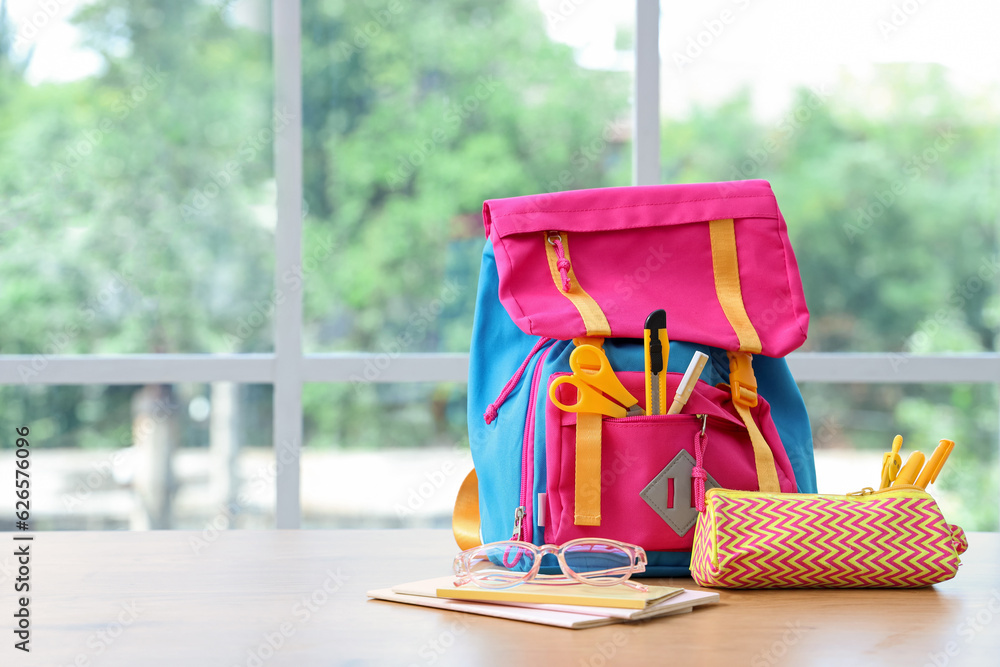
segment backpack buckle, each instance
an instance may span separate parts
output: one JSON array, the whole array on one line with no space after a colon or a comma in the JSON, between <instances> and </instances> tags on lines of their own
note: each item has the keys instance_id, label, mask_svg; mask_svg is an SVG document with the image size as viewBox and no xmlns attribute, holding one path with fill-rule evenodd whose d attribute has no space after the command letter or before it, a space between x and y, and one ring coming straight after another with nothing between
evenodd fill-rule
<instances>
[{"instance_id":1,"label":"backpack buckle","mask_svg":"<svg viewBox=\"0 0 1000 667\"><path fill-rule=\"evenodd\" d=\"M757 383L752 367L752 354L740 351L735 352L729 351L728 355L730 363L730 373L729 382L734 402L746 407L754 407L758 405Z\"/></svg>"}]
</instances>

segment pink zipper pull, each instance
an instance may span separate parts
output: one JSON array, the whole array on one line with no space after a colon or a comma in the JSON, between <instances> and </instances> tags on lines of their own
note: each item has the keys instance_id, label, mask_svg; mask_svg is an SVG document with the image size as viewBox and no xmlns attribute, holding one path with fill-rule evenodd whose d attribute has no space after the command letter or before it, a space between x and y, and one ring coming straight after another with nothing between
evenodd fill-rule
<instances>
[{"instance_id":1,"label":"pink zipper pull","mask_svg":"<svg viewBox=\"0 0 1000 667\"><path fill-rule=\"evenodd\" d=\"M560 273L562 284L562 292L569 292L571 288L571 283L568 272L571 267L570 261L566 258L563 244L560 232L550 231L547 238L548 242L555 247L557 259L557 267Z\"/></svg>"},{"instance_id":2,"label":"pink zipper pull","mask_svg":"<svg viewBox=\"0 0 1000 667\"><path fill-rule=\"evenodd\" d=\"M707 419L707 414L702 414L702 430L696 433L694 440L695 460L695 465L692 469L691 474L694 484L695 507L699 513L705 512L705 482L707 478L707 471L702 467L703 461L703 454L707 439L706 433Z\"/></svg>"},{"instance_id":3,"label":"pink zipper pull","mask_svg":"<svg viewBox=\"0 0 1000 667\"><path fill-rule=\"evenodd\" d=\"M487 424L491 424L496 419L499 409L503 404L517 385L531 360L538 352L543 347L554 339L547 337L541 337L536 343L519 368L506 384L495 401L489 405L484 414L484 419Z\"/></svg>"}]
</instances>

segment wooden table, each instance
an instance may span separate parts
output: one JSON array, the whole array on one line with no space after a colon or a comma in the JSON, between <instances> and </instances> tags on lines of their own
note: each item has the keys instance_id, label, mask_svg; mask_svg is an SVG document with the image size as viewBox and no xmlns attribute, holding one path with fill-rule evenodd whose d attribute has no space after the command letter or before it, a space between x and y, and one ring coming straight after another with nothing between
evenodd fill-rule
<instances>
[{"instance_id":1,"label":"wooden table","mask_svg":"<svg viewBox=\"0 0 1000 667\"><path fill-rule=\"evenodd\" d=\"M944 584L921 590L814 590L723 592L720 604L672 618L574 631L365 599L367 590L448 573L455 548L449 532L437 530L385 531L239 531L210 534L187 532L96 532L36 533L31 548L31 655L14 650L11 630L3 631L0 665L133 667L206 665L231 667L338 665L586 666L625 665L831 665L1000 665L1000 534L970 534L970 548L957 578ZM3 547L0 574L0 612L9 628L14 610L11 548ZM691 580L659 580L663 583L692 587Z\"/></svg>"}]
</instances>

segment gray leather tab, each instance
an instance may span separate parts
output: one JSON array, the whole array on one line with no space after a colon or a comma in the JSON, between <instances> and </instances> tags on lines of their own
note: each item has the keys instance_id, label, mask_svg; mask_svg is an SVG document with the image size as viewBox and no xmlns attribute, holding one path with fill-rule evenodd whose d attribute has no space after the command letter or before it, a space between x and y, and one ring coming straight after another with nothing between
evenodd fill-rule
<instances>
[{"instance_id":1,"label":"gray leather tab","mask_svg":"<svg viewBox=\"0 0 1000 667\"><path fill-rule=\"evenodd\" d=\"M699 515L692 498L692 480L691 473L695 465L695 458L685 450L681 450L667 466L640 492L640 497L680 536L684 536L695 524ZM721 487L709 474L705 481L705 490ZM671 503L669 496L669 481L673 479L674 496Z\"/></svg>"}]
</instances>

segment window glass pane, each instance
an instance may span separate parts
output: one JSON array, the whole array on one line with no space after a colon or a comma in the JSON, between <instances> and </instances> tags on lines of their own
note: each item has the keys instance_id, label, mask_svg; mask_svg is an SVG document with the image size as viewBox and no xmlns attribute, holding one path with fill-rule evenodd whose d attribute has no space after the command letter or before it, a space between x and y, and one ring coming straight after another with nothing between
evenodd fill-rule
<instances>
[{"instance_id":1,"label":"window glass pane","mask_svg":"<svg viewBox=\"0 0 1000 667\"><path fill-rule=\"evenodd\" d=\"M0 476L14 480L16 429L27 427L30 450L31 530L81 530L182 528L203 531L206 541L220 529L242 527L269 528L274 526L274 454L271 441L272 386L221 383L131 386L0 386L0 450ZM12 518L5 517L0 528L12 530Z\"/></svg>"},{"instance_id":2,"label":"window glass pane","mask_svg":"<svg viewBox=\"0 0 1000 667\"><path fill-rule=\"evenodd\" d=\"M998 5L964 0L945 4L846 2L773 4L715 0L707 3L661 2L662 112L662 180L666 183L762 178L770 180L787 223L812 316L805 351L869 351L907 354L996 351L1000 318L998 249L1000 104L998 69L985 64L1000 62L1000 43L986 35L1000 17ZM935 494L945 506L947 517L968 528L997 530L997 402L993 386L919 386L886 384L877 386L807 386L806 403L814 424L820 490L841 493L872 484L895 432L903 433L909 449L932 450L941 437L959 443ZM830 419L837 428L818 431Z\"/></svg>"},{"instance_id":3,"label":"window glass pane","mask_svg":"<svg viewBox=\"0 0 1000 667\"><path fill-rule=\"evenodd\" d=\"M968 530L997 530L1000 525L1000 461L998 457L998 393L995 385L825 385L810 383L803 385L803 394L810 411L814 440L818 487L821 493L845 494L867 487L879 488L882 454L890 450L893 436L900 433L904 439L901 454L904 462L912 451L920 451L929 458L941 438L954 440L956 445L936 483L928 487L949 520Z\"/></svg>"},{"instance_id":4,"label":"window glass pane","mask_svg":"<svg viewBox=\"0 0 1000 667\"><path fill-rule=\"evenodd\" d=\"M52 354L104 352L225 352L270 350L275 216L271 142L276 134L295 120L280 110L273 115L269 4L263 0L205 2L198 0L114 0L51 2L9 0L0 21L0 275L1 350L5 353Z\"/></svg>"},{"instance_id":5,"label":"window glass pane","mask_svg":"<svg viewBox=\"0 0 1000 667\"><path fill-rule=\"evenodd\" d=\"M375 384L309 384L304 387L305 434L302 458L302 506L304 527L450 527L453 506L460 484L472 466L467 434L465 385L448 383Z\"/></svg>"},{"instance_id":6,"label":"window glass pane","mask_svg":"<svg viewBox=\"0 0 1000 667\"><path fill-rule=\"evenodd\" d=\"M1000 62L1000 42L983 37L1000 16L998 5L967 0L934 6L924 3L907 7L854 0L836 4L796 3L792 6L730 1L705 3L662 3L663 121L663 182L764 178L771 181L790 231L812 316L806 350L901 351L912 353L995 350L1000 311L998 299L997 221L1000 210L1000 191L997 187L1000 93L997 69L984 64Z\"/></svg>"},{"instance_id":7,"label":"window glass pane","mask_svg":"<svg viewBox=\"0 0 1000 667\"><path fill-rule=\"evenodd\" d=\"M464 351L468 349L480 257L484 243L481 209L485 199L630 182L630 111L632 3L485 2L439 0L425 3L379 2L303 2L304 181L306 204L305 264L306 351Z\"/></svg>"}]
</instances>

